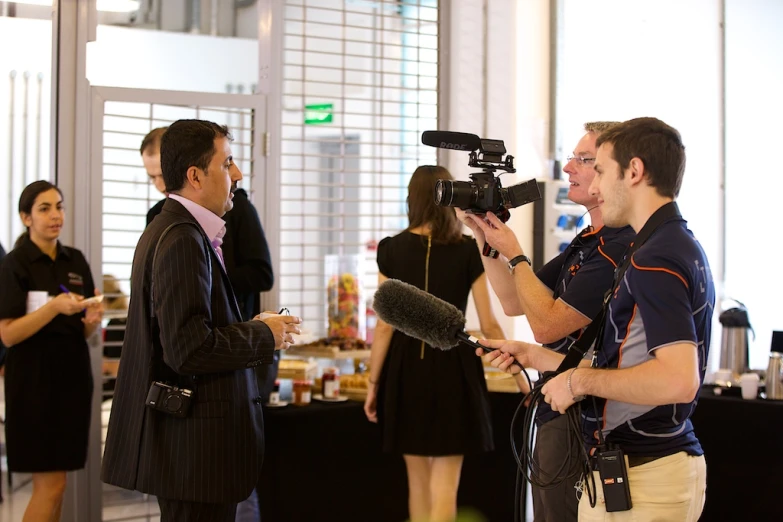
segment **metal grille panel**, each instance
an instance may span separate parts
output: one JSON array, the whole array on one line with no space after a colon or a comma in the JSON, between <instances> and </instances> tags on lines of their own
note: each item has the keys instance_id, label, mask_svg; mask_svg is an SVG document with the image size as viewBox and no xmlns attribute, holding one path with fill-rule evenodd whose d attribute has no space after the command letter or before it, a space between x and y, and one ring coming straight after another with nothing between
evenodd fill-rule
<instances>
[{"instance_id":1,"label":"metal grille panel","mask_svg":"<svg viewBox=\"0 0 783 522\"><path fill-rule=\"evenodd\" d=\"M418 165L436 163L436 150L419 145L422 131L437 128L438 90L438 0L287 0L284 19L284 38L280 200L280 264L277 278L281 304L306 318L307 326L317 337L327 334L325 255L358 255L364 259L362 274L364 292L359 306L363 306L378 284L374 245L381 239L407 227L406 199L408 178ZM308 106L331 104L331 123L307 124Z\"/></svg>"}]
</instances>

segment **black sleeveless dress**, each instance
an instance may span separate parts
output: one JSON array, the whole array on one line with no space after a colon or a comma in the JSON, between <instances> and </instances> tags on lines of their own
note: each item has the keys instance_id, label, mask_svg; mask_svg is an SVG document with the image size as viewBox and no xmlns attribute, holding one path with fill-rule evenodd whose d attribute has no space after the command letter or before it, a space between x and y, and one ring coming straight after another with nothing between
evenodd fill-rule
<instances>
[{"instance_id":1,"label":"black sleeveless dress","mask_svg":"<svg viewBox=\"0 0 783 522\"><path fill-rule=\"evenodd\" d=\"M488 394L481 361L472 348L462 345L446 351L435 349L395 330L380 378L377 407L379 420L382 429L384 451L423 456L463 455L494 450ZM475 240L465 235L460 243L452 244L432 244L430 248L427 289L429 293L454 305L464 313L472 284L484 271ZM428 237L406 231L379 242L377 259L380 272L389 278L398 279L424 290L427 267Z\"/></svg>"}]
</instances>

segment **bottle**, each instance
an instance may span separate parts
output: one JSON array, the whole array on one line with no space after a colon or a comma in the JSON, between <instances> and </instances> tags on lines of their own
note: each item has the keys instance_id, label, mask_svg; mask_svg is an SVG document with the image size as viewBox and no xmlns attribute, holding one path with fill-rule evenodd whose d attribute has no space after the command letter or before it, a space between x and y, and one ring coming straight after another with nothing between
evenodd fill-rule
<instances>
[{"instance_id":1,"label":"bottle","mask_svg":"<svg viewBox=\"0 0 783 522\"><path fill-rule=\"evenodd\" d=\"M322 376L322 397L325 399L338 400L340 393L340 384L338 367L326 367Z\"/></svg>"},{"instance_id":2,"label":"bottle","mask_svg":"<svg viewBox=\"0 0 783 522\"><path fill-rule=\"evenodd\" d=\"M776 400L783 400L783 354L775 352L771 352L769 358L769 362L766 375L765 384L765 388L767 399Z\"/></svg>"},{"instance_id":3,"label":"bottle","mask_svg":"<svg viewBox=\"0 0 783 522\"><path fill-rule=\"evenodd\" d=\"M280 382L277 378L274 383L273 389L270 394L269 399L269 404L276 405L280 403Z\"/></svg>"},{"instance_id":4,"label":"bottle","mask_svg":"<svg viewBox=\"0 0 783 522\"><path fill-rule=\"evenodd\" d=\"M312 382L308 380L295 380L293 383L293 405L302 406L310 404L311 400L311 390Z\"/></svg>"}]
</instances>

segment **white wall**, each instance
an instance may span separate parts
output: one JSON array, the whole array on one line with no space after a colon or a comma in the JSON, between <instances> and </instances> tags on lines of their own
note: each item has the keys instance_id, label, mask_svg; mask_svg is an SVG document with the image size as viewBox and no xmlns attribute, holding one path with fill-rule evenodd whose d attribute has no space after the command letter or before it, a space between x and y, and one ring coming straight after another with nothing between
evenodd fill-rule
<instances>
[{"instance_id":1,"label":"white wall","mask_svg":"<svg viewBox=\"0 0 783 522\"><path fill-rule=\"evenodd\" d=\"M19 196L25 186L36 179L50 179L50 133L52 26L49 20L0 17L0 49L6 50L0 54L0 137L0 241L8 252L23 228L17 213ZM12 80L14 84L13 161L11 166L10 141L11 109L10 98ZM41 97L40 132L40 152L36 156L37 122L36 109L39 92ZM24 105L24 74L29 73L27 106ZM23 119L27 112L27 147L23 143ZM23 155L26 155L27 167L23 172ZM17 72L13 81L10 76L11 71ZM40 173L36 171L36 164L40 164ZM38 77L39 73L42 77L39 88Z\"/></svg>"},{"instance_id":2,"label":"white wall","mask_svg":"<svg viewBox=\"0 0 783 522\"><path fill-rule=\"evenodd\" d=\"M687 162L686 171L678 203L684 216L705 250L715 274L719 273L720 256L719 201L721 197L721 115L720 4L714 0L639 0L632 2L621 0L564 0L563 74L558 102L558 127L563 134L563 155L567 155L583 133L582 124L587 121L604 120L622 120L643 116L657 117L679 130L686 148Z\"/></svg>"},{"instance_id":3,"label":"white wall","mask_svg":"<svg viewBox=\"0 0 783 522\"><path fill-rule=\"evenodd\" d=\"M516 80L515 76L517 47L515 43L516 29L516 9L522 5L514 0L489 0L485 14L483 0L461 0L449 3L451 43L445 50L448 54L441 55L449 59L450 73L445 86L448 90L447 121L440 129L476 134L483 138L504 140L508 154L518 157L515 120L514 116ZM468 180L468 173L478 170L468 167L468 153L447 151L445 165L457 179ZM515 320L505 316L501 306L491 291L493 312L508 338L515 337ZM466 314L468 330L479 330L478 317L471 299ZM505 174L500 178L504 187L534 176L522 170L519 175ZM525 209L512 210L512 216L524 215ZM485 54L488 79L484 80ZM512 217L512 227L518 218ZM486 23L487 35L483 31Z\"/></svg>"},{"instance_id":4,"label":"white wall","mask_svg":"<svg viewBox=\"0 0 783 522\"><path fill-rule=\"evenodd\" d=\"M780 251L780 231L779 172L780 123L783 119L783 104L781 100L783 41L780 23L783 18L783 2L775 0L726 0L726 283L725 296L738 299L747 305L751 322L755 329L756 339L751 338L750 362L751 368L767 368L772 330L783 330L782 298L783 282L775 265Z\"/></svg>"},{"instance_id":5,"label":"white wall","mask_svg":"<svg viewBox=\"0 0 783 522\"><path fill-rule=\"evenodd\" d=\"M242 85L245 93L251 92L250 87L258 83L258 41L250 39L218 37L113 26L97 26L97 40L88 44L87 77L92 85L150 89L195 91L202 92L227 92L227 86Z\"/></svg>"},{"instance_id":6,"label":"white wall","mask_svg":"<svg viewBox=\"0 0 783 522\"><path fill-rule=\"evenodd\" d=\"M549 144L550 118L550 84L549 79L551 59L549 2L538 0L530 2L519 2L516 15L516 45L517 51L516 68L516 130L517 134L516 165L521 177L545 178L550 172ZM509 224L516 234L524 251L529 254L533 254L533 205L528 205L512 212ZM534 343L534 337L526 317L514 318L514 338Z\"/></svg>"}]
</instances>

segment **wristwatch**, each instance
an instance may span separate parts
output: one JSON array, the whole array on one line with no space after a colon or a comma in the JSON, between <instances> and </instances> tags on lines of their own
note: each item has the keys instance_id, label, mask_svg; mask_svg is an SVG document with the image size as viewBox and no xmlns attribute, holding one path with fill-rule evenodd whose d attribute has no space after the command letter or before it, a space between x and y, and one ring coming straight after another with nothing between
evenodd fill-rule
<instances>
[{"instance_id":1,"label":"wristwatch","mask_svg":"<svg viewBox=\"0 0 783 522\"><path fill-rule=\"evenodd\" d=\"M514 272L515 266L521 262L527 262L532 268L532 263L529 257L525 255L519 255L509 260L507 265L510 273L513 274Z\"/></svg>"}]
</instances>

